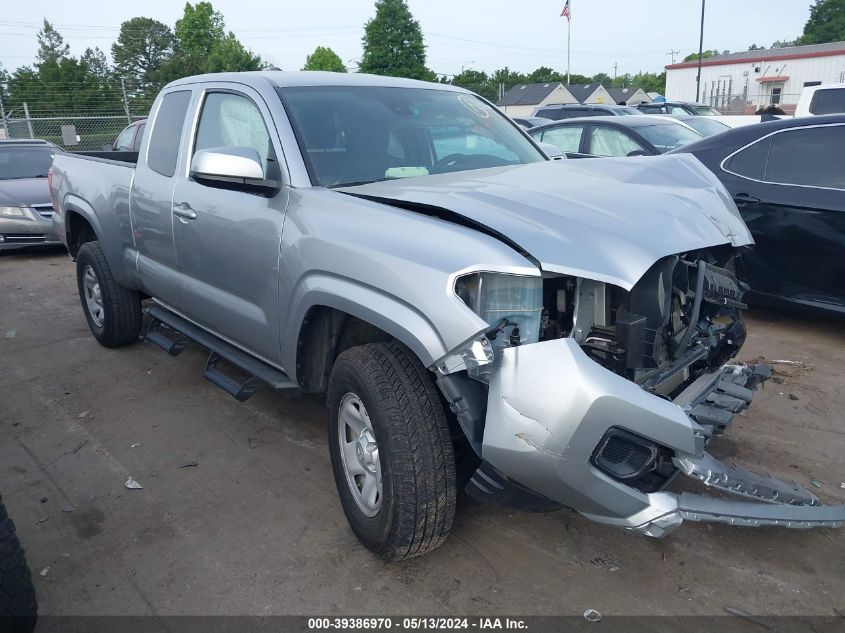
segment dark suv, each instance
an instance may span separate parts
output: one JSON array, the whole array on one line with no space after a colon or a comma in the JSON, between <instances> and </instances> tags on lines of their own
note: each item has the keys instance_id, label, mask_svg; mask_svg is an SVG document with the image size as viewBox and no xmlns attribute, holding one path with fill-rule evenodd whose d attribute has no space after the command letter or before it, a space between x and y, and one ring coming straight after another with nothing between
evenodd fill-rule
<instances>
[{"instance_id":1,"label":"dark suv","mask_svg":"<svg viewBox=\"0 0 845 633\"><path fill-rule=\"evenodd\" d=\"M557 105L548 105L537 108L533 115L535 117L542 117L553 120L559 120L573 118L595 116L616 116L635 115L642 114L636 108L628 106L609 104L561 104Z\"/></svg>"}]
</instances>

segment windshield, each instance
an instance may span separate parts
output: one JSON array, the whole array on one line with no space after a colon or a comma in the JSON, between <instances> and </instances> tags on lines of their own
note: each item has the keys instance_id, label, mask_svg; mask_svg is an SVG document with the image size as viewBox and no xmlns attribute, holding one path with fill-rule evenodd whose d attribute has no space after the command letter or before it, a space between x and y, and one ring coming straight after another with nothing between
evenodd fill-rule
<instances>
[{"instance_id":1,"label":"windshield","mask_svg":"<svg viewBox=\"0 0 845 633\"><path fill-rule=\"evenodd\" d=\"M640 115L643 113L636 108L629 106L624 106L615 109L615 113L622 115Z\"/></svg>"},{"instance_id":2,"label":"windshield","mask_svg":"<svg viewBox=\"0 0 845 633\"><path fill-rule=\"evenodd\" d=\"M720 116L721 114L720 112L712 107L704 105L692 105L693 109L700 115L711 116Z\"/></svg>"},{"instance_id":3,"label":"windshield","mask_svg":"<svg viewBox=\"0 0 845 633\"><path fill-rule=\"evenodd\" d=\"M46 178L48 171L52 165L54 149L47 147L4 147L0 144L0 180L36 178Z\"/></svg>"},{"instance_id":4,"label":"windshield","mask_svg":"<svg viewBox=\"0 0 845 633\"><path fill-rule=\"evenodd\" d=\"M546 160L531 142L503 115L480 99L470 94L441 90L413 88L359 87L332 87L280 88L279 93L292 124L313 182L328 188L390 179L537 162Z\"/></svg>"},{"instance_id":5,"label":"windshield","mask_svg":"<svg viewBox=\"0 0 845 633\"><path fill-rule=\"evenodd\" d=\"M727 125L718 121L708 118L705 116L694 116L684 121L684 122L705 137L712 136L730 129Z\"/></svg>"},{"instance_id":6,"label":"windshield","mask_svg":"<svg viewBox=\"0 0 845 633\"><path fill-rule=\"evenodd\" d=\"M702 139L702 135L680 123L673 122L671 123L659 124L644 126L637 126L636 131L652 144L660 153L664 153Z\"/></svg>"}]
</instances>

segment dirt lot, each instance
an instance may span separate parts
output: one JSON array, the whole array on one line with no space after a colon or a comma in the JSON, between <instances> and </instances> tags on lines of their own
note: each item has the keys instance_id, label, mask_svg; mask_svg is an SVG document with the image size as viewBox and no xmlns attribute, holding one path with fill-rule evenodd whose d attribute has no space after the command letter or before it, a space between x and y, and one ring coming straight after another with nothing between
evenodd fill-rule
<instances>
[{"instance_id":1,"label":"dirt lot","mask_svg":"<svg viewBox=\"0 0 845 633\"><path fill-rule=\"evenodd\" d=\"M426 558L386 565L360 546L345 522L335 491L325 441L326 409L318 398L284 399L263 391L243 405L202 379L203 353L194 347L175 359L145 342L117 350L103 349L90 336L77 299L74 267L66 255L53 252L0 256L0 489L28 550L43 614L452 614L463 613L580 614L590 607L604 614L723 614L726 605L757 613L834 615L845 606L845 531L758 530L688 523L662 542L596 525L572 513L522 514L459 497L456 526L445 546ZM749 320L750 336L741 358L794 359L813 367L766 386L746 417L739 417L728 435L711 445L714 453L811 485L825 502L845 503L845 361L845 330L840 323L757 311ZM130 474L145 487L128 491L123 485Z\"/></svg>"}]
</instances>

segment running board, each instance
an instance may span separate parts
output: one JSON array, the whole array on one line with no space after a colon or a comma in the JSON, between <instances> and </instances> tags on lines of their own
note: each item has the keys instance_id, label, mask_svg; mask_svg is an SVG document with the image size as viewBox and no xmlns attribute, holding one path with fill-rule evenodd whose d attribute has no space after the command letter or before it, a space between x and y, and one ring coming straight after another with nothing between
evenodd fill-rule
<instances>
[{"instance_id":1,"label":"running board","mask_svg":"<svg viewBox=\"0 0 845 633\"><path fill-rule=\"evenodd\" d=\"M249 398L254 392L264 384L288 395L299 395L302 389L284 373L272 367L179 316L160 305L153 305L147 311L151 318L146 338L162 348L171 355L177 355L185 348L189 341L193 341L210 351L204 374L205 378L242 402ZM218 365L221 360L233 365L248 375L247 379L240 382L223 372ZM175 340L162 332L162 324L180 335Z\"/></svg>"}]
</instances>

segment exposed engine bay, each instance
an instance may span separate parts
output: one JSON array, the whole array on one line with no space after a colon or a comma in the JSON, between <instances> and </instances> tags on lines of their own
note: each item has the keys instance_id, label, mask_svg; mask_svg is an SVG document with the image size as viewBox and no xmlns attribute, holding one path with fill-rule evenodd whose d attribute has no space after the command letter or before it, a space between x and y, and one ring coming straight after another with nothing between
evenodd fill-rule
<instances>
[{"instance_id":1,"label":"exposed engine bay","mask_svg":"<svg viewBox=\"0 0 845 633\"><path fill-rule=\"evenodd\" d=\"M608 369L635 382L648 391L672 398L701 373L719 367L736 354L745 340L741 297L749 288L734 275L732 249L725 249L727 254L712 250L672 256L659 260L630 291L598 282L565 278L549 278L544 281L544 306L539 341L570 336L578 342L589 357Z\"/></svg>"}]
</instances>

